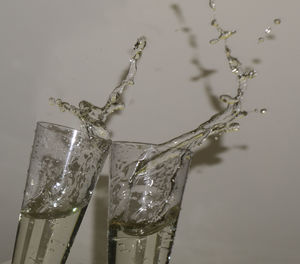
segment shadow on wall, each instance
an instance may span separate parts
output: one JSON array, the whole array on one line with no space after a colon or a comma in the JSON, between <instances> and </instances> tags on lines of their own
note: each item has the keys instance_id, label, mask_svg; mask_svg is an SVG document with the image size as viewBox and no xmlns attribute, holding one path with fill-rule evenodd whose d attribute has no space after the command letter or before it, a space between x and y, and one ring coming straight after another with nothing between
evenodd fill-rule
<instances>
[{"instance_id":1,"label":"shadow on wall","mask_svg":"<svg viewBox=\"0 0 300 264\"><path fill-rule=\"evenodd\" d=\"M217 138L210 138L208 139L208 143L207 145L202 147L200 151L199 151L193 155L193 159L191 165L191 169L195 167L199 167L205 165L211 166L214 165L218 164L222 162L222 158L219 155L233 148L237 148L241 150L247 150L248 146L246 145L241 145L233 147L229 147L225 146L223 141L223 137L222 135ZM211 105L215 111L216 110L218 112L222 111L222 104L217 96L212 93L212 89L208 83L205 84L205 89Z\"/></svg>"}]
</instances>

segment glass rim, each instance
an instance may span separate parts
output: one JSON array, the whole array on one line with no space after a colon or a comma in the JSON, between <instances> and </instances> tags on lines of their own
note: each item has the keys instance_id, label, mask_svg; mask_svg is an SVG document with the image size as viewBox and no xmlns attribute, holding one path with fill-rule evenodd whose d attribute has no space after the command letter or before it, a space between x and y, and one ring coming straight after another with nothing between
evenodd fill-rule
<instances>
[{"instance_id":1,"label":"glass rim","mask_svg":"<svg viewBox=\"0 0 300 264\"><path fill-rule=\"evenodd\" d=\"M50 125L51 125L67 129L79 132L83 132L83 131L70 127L63 125L50 122L44 121L37 121L37 125L41 125L40 126L47 129L49 124Z\"/></svg>"},{"instance_id":2,"label":"glass rim","mask_svg":"<svg viewBox=\"0 0 300 264\"><path fill-rule=\"evenodd\" d=\"M67 130L71 130L69 131L75 132L81 136L83 136L87 135L87 133L81 130L76 129L68 126L63 125L50 122L44 121L37 121L36 125L41 127L45 129L49 129L48 125L49 126L55 126L62 129ZM107 139L97 136L93 136L96 137L99 139L107 141L111 141L111 139Z\"/></svg>"}]
</instances>

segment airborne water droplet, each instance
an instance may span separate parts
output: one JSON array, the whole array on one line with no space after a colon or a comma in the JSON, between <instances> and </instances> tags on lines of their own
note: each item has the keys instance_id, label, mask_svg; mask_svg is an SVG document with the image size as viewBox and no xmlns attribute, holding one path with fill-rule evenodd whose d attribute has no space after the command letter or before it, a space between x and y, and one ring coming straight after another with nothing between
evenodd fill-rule
<instances>
[{"instance_id":1,"label":"airborne water droplet","mask_svg":"<svg viewBox=\"0 0 300 264\"><path fill-rule=\"evenodd\" d=\"M209 7L214 10L216 10L216 5L214 0L209 0Z\"/></svg>"},{"instance_id":2,"label":"airborne water droplet","mask_svg":"<svg viewBox=\"0 0 300 264\"><path fill-rule=\"evenodd\" d=\"M230 129L228 130L234 131L238 131L240 128L240 124L235 122L236 123L233 123L229 124L228 128Z\"/></svg>"},{"instance_id":3,"label":"airborne water droplet","mask_svg":"<svg viewBox=\"0 0 300 264\"><path fill-rule=\"evenodd\" d=\"M51 97L50 96L49 101L50 105L55 105L55 98Z\"/></svg>"},{"instance_id":4,"label":"airborne water droplet","mask_svg":"<svg viewBox=\"0 0 300 264\"><path fill-rule=\"evenodd\" d=\"M258 39L258 43L260 43L264 42L265 39L263 37L259 37Z\"/></svg>"},{"instance_id":5,"label":"airborne water droplet","mask_svg":"<svg viewBox=\"0 0 300 264\"><path fill-rule=\"evenodd\" d=\"M273 20L274 24L278 25L281 24L281 19L277 18Z\"/></svg>"},{"instance_id":6,"label":"airborne water droplet","mask_svg":"<svg viewBox=\"0 0 300 264\"><path fill-rule=\"evenodd\" d=\"M218 39L213 39L208 42L211 44L215 44L220 40Z\"/></svg>"},{"instance_id":7,"label":"airborne water droplet","mask_svg":"<svg viewBox=\"0 0 300 264\"><path fill-rule=\"evenodd\" d=\"M238 116L240 117L244 117L248 115L248 112L246 111L241 111Z\"/></svg>"},{"instance_id":8,"label":"airborne water droplet","mask_svg":"<svg viewBox=\"0 0 300 264\"><path fill-rule=\"evenodd\" d=\"M221 95L220 98L221 101L225 103L232 104L236 103L237 101L238 103L238 99L231 97L233 96L227 95Z\"/></svg>"},{"instance_id":9,"label":"airborne water droplet","mask_svg":"<svg viewBox=\"0 0 300 264\"><path fill-rule=\"evenodd\" d=\"M215 20L214 18L211 22L211 26L216 26L217 28L218 24L216 18Z\"/></svg>"},{"instance_id":10,"label":"airborne water droplet","mask_svg":"<svg viewBox=\"0 0 300 264\"><path fill-rule=\"evenodd\" d=\"M261 109L260 112L261 114L265 114L267 111L267 109L265 108Z\"/></svg>"},{"instance_id":11,"label":"airborne water droplet","mask_svg":"<svg viewBox=\"0 0 300 264\"><path fill-rule=\"evenodd\" d=\"M266 35L267 34L270 34L272 30L271 27L267 27L265 30Z\"/></svg>"}]
</instances>

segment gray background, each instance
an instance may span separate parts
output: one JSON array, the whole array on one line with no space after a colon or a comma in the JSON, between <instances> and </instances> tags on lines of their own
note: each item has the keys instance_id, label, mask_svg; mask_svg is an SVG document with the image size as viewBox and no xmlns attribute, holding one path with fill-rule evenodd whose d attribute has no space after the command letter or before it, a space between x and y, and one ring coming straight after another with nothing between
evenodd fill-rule
<instances>
[{"instance_id":1,"label":"gray background","mask_svg":"<svg viewBox=\"0 0 300 264\"><path fill-rule=\"evenodd\" d=\"M126 108L121 114L114 116L109 124L110 129L114 131L113 139L141 141L159 143L192 129L209 118L218 106L213 103L216 95L235 92L235 81L226 64L222 45L210 46L208 41L216 36L216 30L210 26L211 14L207 1L184 0L179 3L184 19L181 23L170 6L174 1L116 0L88 1L72 0L57 1L31 0L24 1L2 0L0 4L0 121L0 164L1 168L0 191L0 262L11 257L18 216L36 121L43 120L78 127L78 121L67 113L61 113L47 102L50 96L59 97L75 104L83 98L99 105L103 105L109 93L117 84L128 63L129 49L140 34L148 37L148 45L140 64L135 86L126 92ZM240 132L229 133L217 141L210 141L195 155L186 188L172 260L172 264L190 263L213 264L300 264L299 159L299 71L299 1L293 0L278 1L270 0L228 0L217 2L219 22L229 29L237 29L238 33L229 42L235 54L247 65L251 65L253 59L260 58L262 62L256 66L259 76L251 81L245 100L245 108L249 110L266 107L269 111L264 115L253 113L241 121ZM106 166L71 253L69 263L101 263L105 252L105 225L107 170ZM271 24L275 38L258 45L257 40ZM198 47L192 48L188 40L189 35L179 30L183 26L188 26L196 36ZM191 62L192 58L197 58L205 69L215 69L215 73L204 76ZM272 20L277 17L282 18L282 24L278 26L272 25Z\"/></svg>"}]
</instances>

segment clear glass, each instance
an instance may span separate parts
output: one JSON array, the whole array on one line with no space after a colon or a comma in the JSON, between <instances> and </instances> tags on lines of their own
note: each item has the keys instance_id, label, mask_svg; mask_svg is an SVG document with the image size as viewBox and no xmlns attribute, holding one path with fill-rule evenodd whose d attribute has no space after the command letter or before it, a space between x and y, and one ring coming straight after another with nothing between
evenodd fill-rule
<instances>
[{"instance_id":1,"label":"clear glass","mask_svg":"<svg viewBox=\"0 0 300 264\"><path fill-rule=\"evenodd\" d=\"M108 264L154 264L158 263L163 264L169 263L173 243L185 185L190 163L190 159L189 155L172 155L149 167L136 178L132 181L129 167L136 162L146 150L150 151L155 149L155 145L141 143L121 142L113 142L111 149L110 183L109 196L109 212L108 217L109 235ZM186 151L176 153L187 153Z\"/></svg>"},{"instance_id":2,"label":"clear glass","mask_svg":"<svg viewBox=\"0 0 300 264\"><path fill-rule=\"evenodd\" d=\"M19 218L19 223L17 232L12 264L52 264L65 263L67 259L71 247L89 202L100 172L110 149L111 141L95 137L91 140L86 133L63 126L42 122L38 122L36 128L22 206Z\"/></svg>"}]
</instances>

